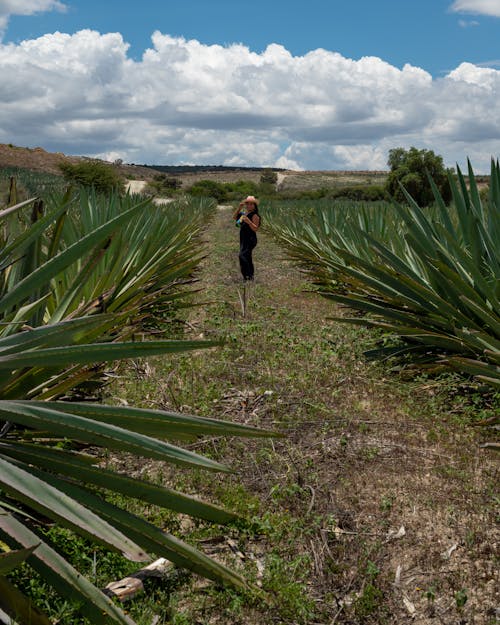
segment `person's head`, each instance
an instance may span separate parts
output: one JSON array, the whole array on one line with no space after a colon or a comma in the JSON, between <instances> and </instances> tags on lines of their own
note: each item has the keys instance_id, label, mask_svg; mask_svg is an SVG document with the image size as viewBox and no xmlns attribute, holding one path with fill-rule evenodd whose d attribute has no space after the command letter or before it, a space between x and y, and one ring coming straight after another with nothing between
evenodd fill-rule
<instances>
[{"instance_id":1,"label":"person's head","mask_svg":"<svg viewBox=\"0 0 500 625\"><path fill-rule=\"evenodd\" d=\"M243 199L242 205L243 203L248 211L255 210L258 208L259 200L253 196L248 196L244 201Z\"/></svg>"}]
</instances>

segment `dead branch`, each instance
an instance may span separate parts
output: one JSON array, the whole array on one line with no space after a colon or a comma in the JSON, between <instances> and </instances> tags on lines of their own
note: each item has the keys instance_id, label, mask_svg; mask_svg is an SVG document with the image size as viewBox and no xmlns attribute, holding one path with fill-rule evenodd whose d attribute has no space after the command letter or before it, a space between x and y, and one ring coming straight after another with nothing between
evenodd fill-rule
<instances>
[{"instance_id":1,"label":"dead branch","mask_svg":"<svg viewBox=\"0 0 500 625\"><path fill-rule=\"evenodd\" d=\"M115 597L124 602L134 597L135 595L144 590L143 580L152 577L161 578L166 577L168 573L172 571L174 567L172 563L164 558L160 558L130 576L114 582L109 583L103 591L109 596Z\"/></svg>"}]
</instances>

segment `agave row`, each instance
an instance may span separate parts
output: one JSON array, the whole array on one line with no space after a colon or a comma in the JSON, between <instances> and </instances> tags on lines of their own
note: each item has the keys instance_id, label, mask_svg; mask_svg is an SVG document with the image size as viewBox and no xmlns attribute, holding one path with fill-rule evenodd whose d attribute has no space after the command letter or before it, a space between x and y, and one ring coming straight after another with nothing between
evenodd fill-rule
<instances>
[{"instance_id":1,"label":"agave row","mask_svg":"<svg viewBox=\"0 0 500 625\"><path fill-rule=\"evenodd\" d=\"M370 352L373 357L401 356L421 364L433 362L473 376L498 388L500 381L500 171L498 162L492 162L488 200L482 200L469 162L468 183L459 168L456 179L450 175L453 203L447 207L433 184L436 206L422 210L407 193L407 205L367 205L338 203L327 208L319 206L307 211L307 217L297 209L288 210L275 206L270 209L269 222L273 234L295 260L310 271L321 295L366 314L362 317L341 318L345 321L378 327L399 337L403 343L395 348L389 346Z\"/></svg>"},{"instance_id":2,"label":"agave row","mask_svg":"<svg viewBox=\"0 0 500 625\"><path fill-rule=\"evenodd\" d=\"M184 204L159 208L137 198L103 200L88 192L68 193L47 207L34 199L0 211L1 234L0 263L0 425L4 424L0 441L0 551L0 622L8 622L8 617L35 624L49 622L4 575L13 566L24 559L66 598L81 605L82 612L94 623L133 623L129 618L38 535L36 518L47 518L139 562L154 554L219 582L244 586L242 577L177 538L106 500L106 492L119 493L181 513L222 524L236 519L233 513L188 495L102 468L95 456L58 444L64 439L121 453L126 452L184 467L202 468L211 471L227 471L223 465L178 447L175 441L192 439L206 434L264 436L261 430L221 421L163 411L64 401L60 397L96 375L102 363L118 359L146 357L214 346L210 342L177 340L127 341L180 293L182 284L191 280L201 257L199 236L202 218L206 219L214 205Z\"/></svg>"}]
</instances>

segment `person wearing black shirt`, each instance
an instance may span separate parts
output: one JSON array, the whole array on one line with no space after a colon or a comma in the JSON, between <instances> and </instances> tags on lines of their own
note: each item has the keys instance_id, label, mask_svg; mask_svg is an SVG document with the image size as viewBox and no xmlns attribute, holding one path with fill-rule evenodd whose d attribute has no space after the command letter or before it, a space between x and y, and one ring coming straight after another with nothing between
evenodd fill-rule
<instances>
[{"instance_id":1,"label":"person wearing black shirt","mask_svg":"<svg viewBox=\"0 0 500 625\"><path fill-rule=\"evenodd\" d=\"M260 225L260 218L258 210L258 205L259 201L253 196L249 196L242 201L234 212L233 217L236 221L236 225L240 226L240 250L239 255L240 267L242 275L245 280L254 280L254 267L252 257L252 252L257 244L257 237L256 233Z\"/></svg>"}]
</instances>

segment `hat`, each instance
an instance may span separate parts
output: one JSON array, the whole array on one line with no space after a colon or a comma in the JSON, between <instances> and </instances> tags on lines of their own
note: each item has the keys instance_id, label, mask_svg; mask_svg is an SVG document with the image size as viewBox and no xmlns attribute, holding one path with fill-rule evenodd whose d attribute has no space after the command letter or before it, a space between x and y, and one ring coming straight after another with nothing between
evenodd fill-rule
<instances>
[{"instance_id":1,"label":"hat","mask_svg":"<svg viewBox=\"0 0 500 625\"><path fill-rule=\"evenodd\" d=\"M253 196L248 196L248 197L244 199L242 203L252 203L258 206L259 202L259 200Z\"/></svg>"}]
</instances>

